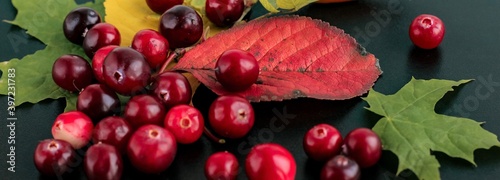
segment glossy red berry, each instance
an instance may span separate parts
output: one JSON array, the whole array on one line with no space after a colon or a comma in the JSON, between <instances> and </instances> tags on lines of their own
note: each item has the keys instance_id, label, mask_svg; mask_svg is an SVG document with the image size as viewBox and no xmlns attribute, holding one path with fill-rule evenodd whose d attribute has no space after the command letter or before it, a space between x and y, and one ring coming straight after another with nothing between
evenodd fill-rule
<instances>
[{"instance_id":1,"label":"glossy red berry","mask_svg":"<svg viewBox=\"0 0 500 180\"><path fill-rule=\"evenodd\" d=\"M144 55L151 68L156 69L160 67L164 62L166 60L169 49L169 44L167 40L158 32L154 30L149 29L145 29L140 31L136 33L133 39L131 47L139 52Z\"/></svg>"},{"instance_id":2,"label":"glossy red berry","mask_svg":"<svg viewBox=\"0 0 500 180\"><path fill-rule=\"evenodd\" d=\"M213 130L218 134L226 138L232 138L234 139L243 137L250 131L253 126L255 118L253 109L251 105L247 100L243 98L238 96L229 95L227 96L221 96L216 99L211 105L209 111L209 122Z\"/></svg>"},{"instance_id":3,"label":"glossy red berry","mask_svg":"<svg viewBox=\"0 0 500 180\"><path fill-rule=\"evenodd\" d=\"M444 37L445 31L445 26L441 19L433 15L423 14L416 17L412 22L409 28L409 34L410 38L415 45L423 49L432 49L437 47L442 41Z\"/></svg>"},{"instance_id":4,"label":"glossy red berry","mask_svg":"<svg viewBox=\"0 0 500 180\"><path fill-rule=\"evenodd\" d=\"M321 180L358 180L360 177L360 169L357 163L349 158L342 155L338 155L333 158L326 163L323 167L321 173Z\"/></svg>"},{"instance_id":5,"label":"glossy red berry","mask_svg":"<svg viewBox=\"0 0 500 180\"><path fill-rule=\"evenodd\" d=\"M52 72L52 77L55 83L59 86L64 89L72 92L76 92L80 91L84 88L92 83L93 77L92 70L90 65L85 59L80 56L76 55L69 54L67 55L63 55L56 60L53 65Z\"/></svg>"},{"instance_id":6,"label":"glossy red berry","mask_svg":"<svg viewBox=\"0 0 500 180\"><path fill-rule=\"evenodd\" d=\"M209 20L218 26L230 26L234 24L242 15L244 10L244 0L206 0L205 9L206 14Z\"/></svg>"},{"instance_id":7,"label":"glossy red berry","mask_svg":"<svg viewBox=\"0 0 500 180\"><path fill-rule=\"evenodd\" d=\"M190 7L183 5L177 5L164 12L160 20L159 32L167 39L171 48L181 48L190 46L196 43L201 37L203 33L203 22L199 14L195 10Z\"/></svg>"},{"instance_id":8,"label":"glossy red berry","mask_svg":"<svg viewBox=\"0 0 500 180\"><path fill-rule=\"evenodd\" d=\"M225 151L223 152L218 152L211 155L210 155L205 164L204 171L207 180L236 180L238 172L239 165L238 161L235 156L231 153Z\"/></svg>"},{"instance_id":9,"label":"glossy red berry","mask_svg":"<svg viewBox=\"0 0 500 180\"><path fill-rule=\"evenodd\" d=\"M144 125L148 124L152 124L160 126L163 126L163 122L165 117L166 111L161 101L155 97L150 95L138 95L131 98L125 107L123 116L130 124L132 128L136 129Z\"/></svg>"},{"instance_id":10,"label":"glossy red berry","mask_svg":"<svg viewBox=\"0 0 500 180\"><path fill-rule=\"evenodd\" d=\"M247 89L254 84L257 80L259 73L259 67L258 63L253 55L245 51L236 49L232 49L226 51L219 57L217 63L216 61L215 74L217 79L222 85L226 90L233 91L242 91Z\"/></svg>"},{"instance_id":11,"label":"glossy red berry","mask_svg":"<svg viewBox=\"0 0 500 180\"><path fill-rule=\"evenodd\" d=\"M95 145L100 142L107 144L112 145L120 152L125 153L127 144L133 132L132 128L123 118L116 116L111 116L101 120L95 127L92 134L92 141Z\"/></svg>"},{"instance_id":12,"label":"glossy red berry","mask_svg":"<svg viewBox=\"0 0 500 180\"><path fill-rule=\"evenodd\" d=\"M326 124L320 124L315 126L308 131L304 137L303 142L303 146L304 150L309 157L317 161L326 161L332 158L336 155L340 154L343 142L342 137L339 131L334 127L330 125Z\"/></svg>"},{"instance_id":13,"label":"glossy red berry","mask_svg":"<svg viewBox=\"0 0 500 180\"><path fill-rule=\"evenodd\" d=\"M245 161L245 168L247 176L251 180L260 180L264 179L281 180L291 180L295 179L296 171L296 164L295 160L290 152L279 144L269 143L256 145L252 148Z\"/></svg>"},{"instance_id":14,"label":"glossy red berry","mask_svg":"<svg viewBox=\"0 0 500 180\"><path fill-rule=\"evenodd\" d=\"M126 95L126 96L138 94L142 92L149 83L151 72L149 65L142 54L131 48L125 47L118 47L113 49L104 60L103 73L104 78L107 85L116 92L122 95Z\"/></svg>"},{"instance_id":15,"label":"glossy red berry","mask_svg":"<svg viewBox=\"0 0 500 180\"><path fill-rule=\"evenodd\" d=\"M88 57L92 59L96 51L103 47L110 45L120 45L121 39L120 33L119 32L117 28L111 24L107 23L101 23L97 24L88 31L85 37L82 45L85 52Z\"/></svg>"},{"instance_id":16,"label":"glossy red berry","mask_svg":"<svg viewBox=\"0 0 500 180\"><path fill-rule=\"evenodd\" d=\"M111 45L98 49L92 59L92 67L95 78L101 83L105 83L104 77L103 74L103 66L104 60L109 53L110 52L117 47L120 47L115 45L114 45Z\"/></svg>"},{"instance_id":17,"label":"glossy red berry","mask_svg":"<svg viewBox=\"0 0 500 180\"><path fill-rule=\"evenodd\" d=\"M127 148L127 154L133 166L142 172L150 174L159 173L167 169L173 161L177 150L177 146L174 135L167 130L159 126L155 125L145 125L136 130L130 139Z\"/></svg>"},{"instance_id":18,"label":"glossy red berry","mask_svg":"<svg viewBox=\"0 0 500 180\"><path fill-rule=\"evenodd\" d=\"M195 108L191 106L187 105L177 105L169 110L165 117L164 121L164 125L166 129L173 133L175 137L177 142L183 144L189 144L193 143L199 139L203 133L204 127L204 122L203 115Z\"/></svg>"},{"instance_id":19,"label":"glossy red berry","mask_svg":"<svg viewBox=\"0 0 500 180\"><path fill-rule=\"evenodd\" d=\"M176 5L180 5L183 4L184 0L146 0L146 2L149 8L153 11L158 14L162 14L167 10L171 8Z\"/></svg>"},{"instance_id":20,"label":"glossy red berry","mask_svg":"<svg viewBox=\"0 0 500 180\"><path fill-rule=\"evenodd\" d=\"M98 84L93 84L86 87L79 95L77 99L77 110L83 112L93 120L93 122L98 122L103 118L115 114L119 113L120 109L120 101L116 93L104 85Z\"/></svg>"},{"instance_id":21,"label":"glossy red berry","mask_svg":"<svg viewBox=\"0 0 500 180\"><path fill-rule=\"evenodd\" d=\"M47 176L61 176L72 168L73 168L74 164L72 164L75 160L76 154L73 149L71 145L67 142L62 140L52 139L45 139L47 140L40 141L35 149L33 157L35 166L40 173Z\"/></svg>"},{"instance_id":22,"label":"glossy red berry","mask_svg":"<svg viewBox=\"0 0 500 180\"><path fill-rule=\"evenodd\" d=\"M381 141L378 135L370 129L366 128L357 128L348 133L344 141L345 146L344 153L349 157L358 163L361 168L365 168L370 167L377 163L380 158L382 149Z\"/></svg>"},{"instance_id":23,"label":"glossy red berry","mask_svg":"<svg viewBox=\"0 0 500 180\"><path fill-rule=\"evenodd\" d=\"M151 86L151 93L161 100L167 109L180 104L189 104L191 100L192 91L191 87L187 78L180 73L176 72L163 72L155 78Z\"/></svg>"},{"instance_id":24,"label":"glossy red berry","mask_svg":"<svg viewBox=\"0 0 500 180\"><path fill-rule=\"evenodd\" d=\"M88 149L84 158L84 168L86 175L89 180L120 180L123 170L123 165L121 153L113 146L107 144L99 143L93 145Z\"/></svg>"},{"instance_id":25,"label":"glossy red berry","mask_svg":"<svg viewBox=\"0 0 500 180\"><path fill-rule=\"evenodd\" d=\"M56 117L56 119L52 127L52 134L55 139L63 140L71 144L74 149L79 149L83 147L89 143L93 129L93 125L91 120L88 116L81 112L77 111L71 111L69 112L63 113Z\"/></svg>"},{"instance_id":26,"label":"glossy red berry","mask_svg":"<svg viewBox=\"0 0 500 180\"><path fill-rule=\"evenodd\" d=\"M99 14L94 10L90 8L86 7L78 7L69 12L66 16L64 20L63 27L63 31L66 38L73 43L78 45L82 45L84 38L89 30L95 25L101 22L101 18Z\"/></svg>"}]
</instances>

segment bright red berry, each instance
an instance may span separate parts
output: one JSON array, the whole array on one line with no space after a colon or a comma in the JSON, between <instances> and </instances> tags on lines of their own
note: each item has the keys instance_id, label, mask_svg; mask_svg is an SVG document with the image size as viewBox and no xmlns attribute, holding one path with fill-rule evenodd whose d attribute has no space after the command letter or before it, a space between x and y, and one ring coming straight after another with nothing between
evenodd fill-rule
<instances>
[{"instance_id":1,"label":"bright red berry","mask_svg":"<svg viewBox=\"0 0 500 180\"><path fill-rule=\"evenodd\" d=\"M218 152L211 155L210 156L207 160L205 164L204 170L206 178L209 180L235 180L237 176L238 172L239 165L238 161L234 155L226 151L222 152Z\"/></svg>"},{"instance_id":2,"label":"bright red berry","mask_svg":"<svg viewBox=\"0 0 500 180\"><path fill-rule=\"evenodd\" d=\"M217 63L216 61L215 74L217 79L222 85L226 90L233 91L242 91L247 89L251 86L257 81L259 73L259 66L257 61L253 55L245 51L236 49L226 51L219 57Z\"/></svg>"},{"instance_id":3,"label":"bright red berry","mask_svg":"<svg viewBox=\"0 0 500 180\"><path fill-rule=\"evenodd\" d=\"M133 39L131 47L139 52L144 55L151 68L156 69L160 67L166 59L169 49L169 45L167 40L158 32L154 30L150 29L145 29L136 33Z\"/></svg>"},{"instance_id":4,"label":"bright red berry","mask_svg":"<svg viewBox=\"0 0 500 180\"><path fill-rule=\"evenodd\" d=\"M120 33L116 27L108 23L99 23L92 27L87 33L85 37L82 45L85 52L88 57L92 59L96 51L103 47L110 45L120 45L121 39Z\"/></svg>"},{"instance_id":5,"label":"bright red berry","mask_svg":"<svg viewBox=\"0 0 500 180\"><path fill-rule=\"evenodd\" d=\"M127 154L132 165L140 171L148 174L152 174L159 173L167 169L173 161L177 150L177 146L174 135L165 129L159 126L155 125L144 125L135 131L130 140L127 147Z\"/></svg>"},{"instance_id":6,"label":"bright red berry","mask_svg":"<svg viewBox=\"0 0 500 180\"><path fill-rule=\"evenodd\" d=\"M115 45L114 45L110 45L99 49L100 50L97 50L93 58L92 59L92 67L94 75L99 82L101 83L105 83L104 77L103 74L103 66L104 60L109 53L110 52L117 47L120 47Z\"/></svg>"},{"instance_id":7,"label":"bright red berry","mask_svg":"<svg viewBox=\"0 0 500 180\"><path fill-rule=\"evenodd\" d=\"M366 128L357 128L348 133L344 141L345 146L344 153L349 157L358 163L361 168L365 168L370 167L377 163L380 158L382 149L381 141L378 135L370 129Z\"/></svg>"},{"instance_id":8,"label":"bright red berry","mask_svg":"<svg viewBox=\"0 0 500 180\"><path fill-rule=\"evenodd\" d=\"M206 14L209 20L218 26L230 26L234 24L242 15L244 10L244 0L206 0L205 9Z\"/></svg>"},{"instance_id":9,"label":"bright red berry","mask_svg":"<svg viewBox=\"0 0 500 180\"><path fill-rule=\"evenodd\" d=\"M254 111L250 103L244 98L237 96L229 95L227 96L221 96L216 99L211 105L209 111L209 122L214 131L221 136L234 139L243 137L250 131L253 126L255 118Z\"/></svg>"},{"instance_id":10,"label":"bright red berry","mask_svg":"<svg viewBox=\"0 0 500 180\"><path fill-rule=\"evenodd\" d=\"M296 164L295 160L290 152L279 144L269 143L261 144L254 146L246 158L245 165L246 174L250 180L260 180L264 179L281 180L291 180L295 179L296 171Z\"/></svg>"},{"instance_id":11,"label":"bright red berry","mask_svg":"<svg viewBox=\"0 0 500 180\"><path fill-rule=\"evenodd\" d=\"M80 91L84 88L92 83L93 78L92 69L90 65L83 57L76 55L69 54L67 55L62 55L54 62L52 70L52 77L55 83L59 86L64 89L72 92L76 92Z\"/></svg>"},{"instance_id":12,"label":"bright red berry","mask_svg":"<svg viewBox=\"0 0 500 180\"><path fill-rule=\"evenodd\" d=\"M330 159L336 155L340 154L343 142L342 137L339 131L334 127L330 125L326 124L320 124L315 126L308 131L304 137L303 142L303 146L304 150L309 157L317 161L326 161Z\"/></svg>"},{"instance_id":13,"label":"bright red berry","mask_svg":"<svg viewBox=\"0 0 500 180\"><path fill-rule=\"evenodd\" d=\"M93 145L88 149L84 158L84 168L86 175L89 180L120 180L123 170L123 165L121 153L113 146L107 144L99 143Z\"/></svg>"},{"instance_id":14,"label":"bright red berry","mask_svg":"<svg viewBox=\"0 0 500 180\"><path fill-rule=\"evenodd\" d=\"M35 166L40 173L47 176L61 176L69 170L74 166L73 162L75 161L76 155L70 143L62 140L52 139L45 139L47 140L40 141L35 149L33 157Z\"/></svg>"},{"instance_id":15,"label":"bright red berry","mask_svg":"<svg viewBox=\"0 0 500 180\"><path fill-rule=\"evenodd\" d=\"M184 0L146 0L146 2L147 4L150 9L158 14L162 14L167 10L173 7L173 6L183 4Z\"/></svg>"},{"instance_id":16,"label":"bright red berry","mask_svg":"<svg viewBox=\"0 0 500 180\"><path fill-rule=\"evenodd\" d=\"M415 45L423 49L432 49L437 47L442 41L444 37L445 31L445 26L441 19L433 15L423 14L416 17L412 22L409 28L409 34L410 38Z\"/></svg>"},{"instance_id":17,"label":"bright red berry","mask_svg":"<svg viewBox=\"0 0 500 180\"><path fill-rule=\"evenodd\" d=\"M170 108L177 105L182 104L189 104L191 100L192 91L191 87L187 78L180 73L176 72L163 72L154 79L150 89L151 89L151 94L155 95L158 98L162 101L166 108Z\"/></svg>"},{"instance_id":18,"label":"bright red berry","mask_svg":"<svg viewBox=\"0 0 500 180\"><path fill-rule=\"evenodd\" d=\"M204 120L202 114L195 108L191 106L187 105L177 105L169 110L164 119L164 124L165 128L172 132L175 137L177 142L183 144L189 144L193 143L199 139L203 133L204 125Z\"/></svg>"},{"instance_id":19,"label":"bright red berry","mask_svg":"<svg viewBox=\"0 0 500 180\"><path fill-rule=\"evenodd\" d=\"M79 149L83 147L89 143L91 135L93 129L93 125L91 120L88 116L81 112L77 111L72 111L63 113L56 117L56 119L52 127L52 134L55 139L63 140L71 144L74 149Z\"/></svg>"},{"instance_id":20,"label":"bright red berry","mask_svg":"<svg viewBox=\"0 0 500 180\"><path fill-rule=\"evenodd\" d=\"M360 169L357 163L349 158L342 155L338 155L333 158L326 163L323 167L321 173L321 180L358 180L360 177Z\"/></svg>"},{"instance_id":21,"label":"bright red berry","mask_svg":"<svg viewBox=\"0 0 500 180\"><path fill-rule=\"evenodd\" d=\"M111 145L115 146L120 152L125 153L127 144L133 132L132 128L123 118L116 116L111 116L101 120L95 127L92 134L92 141L95 145L100 142Z\"/></svg>"}]
</instances>

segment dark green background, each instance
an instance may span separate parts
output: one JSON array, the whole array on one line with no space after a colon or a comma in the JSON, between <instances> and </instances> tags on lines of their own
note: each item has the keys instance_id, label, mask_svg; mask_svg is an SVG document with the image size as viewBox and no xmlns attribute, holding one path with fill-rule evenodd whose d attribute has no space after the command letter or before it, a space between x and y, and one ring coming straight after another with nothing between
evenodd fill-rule
<instances>
[{"instance_id":1,"label":"dark green background","mask_svg":"<svg viewBox=\"0 0 500 180\"><path fill-rule=\"evenodd\" d=\"M466 0L446 1L372 0L338 4L315 4L302 10L299 14L326 21L344 30L355 38L379 59L383 74L376 83L374 89L386 94L394 93L410 80L412 76L423 79L435 78L456 80L463 79L477 79L472 82L447 95L438 104L436 111L440 113L471 118L485 123L482 127L496 134L500 134L500 48L498 44L500 40L500 1L474 1ZM318 123L328 123L334 125L345 135L351 130L358 127L372 127L380 117L364 110L366 103L359 98L345 101L324 101L308 99L302 99L279 102L270 102L254 104L256 112L256 125L245 139L223 145L215 144L204 137L193 145L179 147L178 154L172 166L165 172L157 176L147 176L137 172L126 162L123 178L128 179L142 179L146 177L156 179L203 179L203 165L207 157L215 151L228 150L236 154L241 165L244 163L245 151L238 151L238 145L250 142L248 138L260 143L270 141L282 144L292 152L297 162L297 179L318 179L321 164L309 161L302 149L302 137L307 130ZM36 179L40 177L32 162L32 154L38 141L51 137L50 130L53 120L64 108L64 100L46 100L36 104L25 104L17 108L16 137L16 173L7 172L6 154L8 153L6 120L7 96L0 96L1 117L0 122L0 155L1 179ZM489 150L476 150L475 155L476 167L464 160L451 158L441 153L434 152L442 166L440 170L442 179L497 179L500 175L500 148L493 148ZM436 15L444 21L446 28L446 35L439 48L426 51L415 48L408 37L408 27L412 19L423 12ZM0 61L23 57L45 47L39 41L26 35L24 30L6 23L0 23ZM389 152L384 152L382 159L376 166L362 172L362 179L399 179L416 178L408 172L404 172L397 178L394 173L398 164L395 156ZM269 121L274 117L278 117L273 110L281 113L285 110L290 115L289 122L282 131L273 132L269 130ZM203 87L198 89L194 102L197 107L205 111L214 97L210 91ZM15 16L16 12L9 0L0 0L0 19L12 20ZM79 166L68 178L86 179ZM384 16L381 22L377 16L387 11L391 19ZM238 179L247 179L241 167ZM490 79L490 83L482 83L479 79ZM484 97L476 95L479 88L479 94L488 94Z\"/></svg>"}]
</instances>

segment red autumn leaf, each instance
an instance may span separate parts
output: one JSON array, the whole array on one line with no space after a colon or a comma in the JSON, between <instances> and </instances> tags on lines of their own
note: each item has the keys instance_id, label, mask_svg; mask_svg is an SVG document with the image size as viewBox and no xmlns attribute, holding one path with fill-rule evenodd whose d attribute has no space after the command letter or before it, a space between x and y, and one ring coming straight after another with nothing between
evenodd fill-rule
<instances>
[{"instance_id":1,"label":"red autumn leaf","mask_svg":"<svg viewBox=\"0 0 500 180\"><path fill-rule=\"evenodd\" d=\"M234 27L206 40L189 51L181 58L173 70L190 72L201 82L218 95L229 94L216 79L214 69L217 58L227 49L243 49L255 55L261 69L258 82L245 91L236 93L254 102L263 101L274 101L304 97L335 100L347 99L364 94L371 88L381 72L377 60L373 54L368 53L351 37L339 29L319 20L315 20L306 17L290 16L276 17L251 21L245 24Z\"/></svg>"}]
</instances>

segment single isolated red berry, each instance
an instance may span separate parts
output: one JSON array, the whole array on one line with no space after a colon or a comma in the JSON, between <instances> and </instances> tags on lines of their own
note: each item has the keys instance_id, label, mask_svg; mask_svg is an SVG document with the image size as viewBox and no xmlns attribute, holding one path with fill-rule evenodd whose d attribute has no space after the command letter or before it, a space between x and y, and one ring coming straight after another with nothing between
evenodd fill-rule
<instances>
[{"instance_id":1,"label":"single isolated red berry","mask_svg":"<svg viewBox=\"0 0 500 180\"><path fill-rule=\"evenodd\" d=\"M52 77L55 83L60 87L66 90L73 92L79 92L84 88L92 83L93 78L92 69L89 63L82 57L77 55L68 54L60 56L54 63L52 70Z\"/></svg>"},{"instance_id":2,"label":"single isolated red berry","mask_svg":"<svg viewBox=\"0 0 500 180\"><path fill-rule=\"evenodd\" d=\"M63 113L57 116L52 127L52 134L55 139L63 140L71 144L74 149L79 149L83 147L89 143L92 134L93 128L93 124L91 120L88 116L81 112L77 111L71 111L69 112Z\"/></svg>"},{"instance_id":3,"label":"single isolated red berry","mask_svg":"<svg viewBox=\"0 0 500 180\"><path fill-rule=\"evenodd\" d=\"M224 52L217 60L215 70L215 74L217 79L222 85L226 90L233 91L242 91L247 89L251 86L257 81L259 73L259 66L257 61L253 55L245 51L236 49L232 49Z\"/></svg>"},{"instance_id":4,"label":"single isolated red berry","mask_svg":"<svg viewBox=\"0 0 500 180\"><path fill-rule=\"evenodd\" d=\"M99 49L100 50L97 50L93 58L92 59L92 67L94 75L99 82L101 83L105 83L104 77L103 74L103 66L104 60L109 53L110 52L117 47L120 47L115 45L114 45L110 45Z\"/></svg>"},{"instance_id":5,"label":"single isolated red berry","mask_svg":"<svg viewBox=\"0 0 500 180\"><path fill-rule=\"evenodd\" d=\"M120 180L123 170L123 165L121 153L113 146L107 144L99 143L93 145L88 149L84 158L84 168L86 176L90 180L98 180L102 179L109 180Z\"/></svg>"},{"instance_id":6,"label":"single isolated red berry","mask_svg":"<svg viewBox=\"0 0 500 180\"><path fill-rule=\"evenodd\" d=\"M156 69L160 67L166 59L169 49L169 45L167 40L158 32L154 30L150 29L145 29L136 33L133 39L131 47L139 52L144 55L146 60L149 64L151 68Z\"/></svg>"},{"instance_id":7,"label":"single isolated red berry","mask_svg":"<svg viewBox=\"0 0 500 180\"><path fill-rule=\"evenodd\" d=\"M218 152L211 155L210 155L205 164L204 170L206 178L209 180L235 180L237 176L238 172L239 165L238 161L235 156L231 153L225 151L223 152Z\"/></svg>"},{"instance_id":8,"label":"single isolated red berry","mask_svg":"<svg viewBox=\"0 0 500 180\"><path fill-rule=\"evenodd\" d=\"M244 98L238 96L230 95L218 97L211 105L209 111L209 122L213 130L218 134L223 137L228 138L235 139L244 137L251 129L253 127L255 119L254 111L250 103Z\"/></svg>"},{"instance_id":9,"label":"single isolated red berry","mask_svg":"<svg viewBox=\"0 0 500 180\"><path fill-rule=\"evenodd\" d=\"M423 49L432 49L437 47L442 41L444 37L445 33L445 26L441 19L433 15L427 14L423 14L416 17L412 22L409 28L409 35L412 42L417 46Z\"/></svg>"},{"instance_id":10,"label":"single isolated red berry","mask_svg":"<svg viewBox=\"0 0 500 180\"><path fill-rule=\"evenodd\" d=\"M73 149L70 143L63 140L51 139L45 139L47 140L40 141L35 149L33 157L35 166L40 173L46 176L60 176L67 172L71 169L76 157L76 154Z\"/></svg>"},{"instance_id":11,"label":"single isolated red berry","mask_svg":"<svg viewBox=\"0 0 500 180\"><path fill-rule=\"evenodd\" d=\"M303 146L304 150L309 157L317 161L326 161L330 159L336 155L340 154L343 142L342 137L339 131L334 127L330 125L326 124L320 124L315 126L308 131L304 137L303 142Z\"/></svg>"},{"instance_id":12,"label":"single isolated red berry","mask_svg":"<svg viewBox=\"0 0 500 180\"><path fill-rule=\"evenodd\" d=\"M343 155L338 155L333 158L326 163L323 167L321 173L320 179L323 180L358 180L360 177L360 168L356 162Z\"/></svg>"},{"instance_id":13,"label":"single isolated red berry","mask_svg":"<svg viewBox=\"0 0 500 180\"><path fill-rule=\"evenodd\" d=\"M366 128L357 128L348 133L344 140L345 147L344 152L347 156L357 162L360 167L365 168L370 167L377 163L380 158L382 149L381 141L378 135L370 129Z\"/></svg>"},{"instance_id":14,"label":"single isolated red berry","mask_svg":"<svg viewBox=\"0 0 500 180\"><path fill-rule=\"evenodd\" d=\"M296 163L294 158L290 152L279 144L269 143L264 144L260 144L253 147L250 152L247 156L245 162L245 169L247 175L250 180L261 180L265 179L280 180L291 180L295 179L296 171Z\"/></svg>"},{"instance_id":15,"label":"single isolated red berry","mask_svg":"<svg viewBox=\"0 0 500 180\"><path fill-rule=\"evenodd\" d=\"M87 56L92 59L97 50L98 50L103 47L110 45L120 45L121 39L120 33L119 32L117 28L111 24L107 23L99 23L92 27L87 33L83 41L83 45L82 46Z\"/></svg>"},{"instance_id":16,"label":"single isolated red berry","mask_svg":"<svg viewBox=\"0 0 500 180\"><path fill-rule=\"evenodd\" d=\"M164 124L165 128L172 132L175 137L177 142L183 144L189 144L193 143L199 139L203 133L204 127L204 121L203 116L200 111L193 107L188 105L177 105L169 110L164 119Z\"/></svg>"},{"instance_id":17,"label":"single isolated red berry","mask_svg":"<svg viewBox=\"0 0 500 180\"><path fill-rule=\"evenodd\" d=\"M173 7L173 6L183 4L184 0L146 0L146 2L149 8L153 11L158 14L162 14L167 10Z\"/></svg>"}]
</instances>

